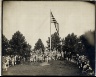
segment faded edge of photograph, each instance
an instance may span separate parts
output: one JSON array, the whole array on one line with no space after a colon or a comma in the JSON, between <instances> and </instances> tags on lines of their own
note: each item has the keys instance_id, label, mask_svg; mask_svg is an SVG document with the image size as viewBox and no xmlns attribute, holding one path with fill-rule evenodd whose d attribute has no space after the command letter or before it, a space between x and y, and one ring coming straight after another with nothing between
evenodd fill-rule
<instances>
[{"instance_id":1,"label":"faded edge of photograph","mask_svg":"<svg viewBox=\"0 0 96 77\"><path fill-rule=\"evenodd\" d=\"M1 75L1 68L2 70L1 63L1 59L2 53L1 55L2 50L2 46L1 48L2 44L1 46L2 42L1 40L2 40L1 34L2 36L1 29L1 14L2 10L1 12L2 6L2 1L0 1L0 52L1 50L0 55L0 77Z\"/></svg>"},{"instance_id":2,"label":"faded edge of photograph","mask_svg":"<svg viewBox=\"0 0 96 77\"><path fill-rule=\"evenodd\" d=\"M2 76L14 76L14 75L18 76L22 75L39 76L94 76L95 74L95 12L95 1L22 1L8 1L4 0L6 1L2 1L2 15L1 19L2 19L1 25L2 25L1 32L2 40L1 65L2 63L1 70Z\"/></svg>"}]
</instances>

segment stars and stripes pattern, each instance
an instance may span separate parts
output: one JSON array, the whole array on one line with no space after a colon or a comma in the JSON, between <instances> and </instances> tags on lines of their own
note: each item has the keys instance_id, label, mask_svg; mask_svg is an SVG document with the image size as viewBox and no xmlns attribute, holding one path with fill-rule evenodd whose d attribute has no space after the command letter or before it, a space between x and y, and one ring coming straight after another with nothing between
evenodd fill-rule
<instances>
[{"instance_id":1,"label":"stars and stripes pattern","mask_svg":"<svg viewBox=\"0 0 96 77\"><path fill-rule=\"evenodd\" d=\"M54 17L51 11L51 23L54 23L58 36L59 34L59 24Z\"/></svg>"}]
</instances>

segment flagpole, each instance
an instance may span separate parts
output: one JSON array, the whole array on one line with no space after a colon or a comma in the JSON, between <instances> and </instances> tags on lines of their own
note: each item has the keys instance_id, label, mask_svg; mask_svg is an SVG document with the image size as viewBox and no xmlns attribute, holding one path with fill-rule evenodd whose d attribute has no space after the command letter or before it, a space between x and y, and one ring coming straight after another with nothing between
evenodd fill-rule
<instances>
[{"instance_id":1,"label":"flagpole","mask_svg":"<svg viewBox=\"0 0 96 77\"><path fill-rule=\"evenodd\" d=\"M51 50L51 9L50 11L50 52Z\"/></svg>"}]
</instances>

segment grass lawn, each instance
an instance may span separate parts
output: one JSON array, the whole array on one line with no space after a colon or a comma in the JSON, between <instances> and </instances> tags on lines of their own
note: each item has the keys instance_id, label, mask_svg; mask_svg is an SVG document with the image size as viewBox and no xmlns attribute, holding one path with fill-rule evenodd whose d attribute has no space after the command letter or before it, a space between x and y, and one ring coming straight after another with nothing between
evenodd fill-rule
<instances>
[{"instance_id":1,"label":"grass lawn","mask_svg":"<svg viewBox=\"0 0 96 77\"><path fill-rule=\"evenodd\" d=\"M33 63L28 63L20 65L16 65L7 69L9 70L7 72L3 72L3 75L31 75L35 76L40 75L38 76L42 75L46 75L51 76L49 75L53 76L51 75L60 76L81 76L82 75L81 71L76 64L70 62L65 60L66 61L53 61L49 62L50 65L41 66L40 64L42 63L34 62L36 63L31 62Z\"/></svg>"}]
</instances>

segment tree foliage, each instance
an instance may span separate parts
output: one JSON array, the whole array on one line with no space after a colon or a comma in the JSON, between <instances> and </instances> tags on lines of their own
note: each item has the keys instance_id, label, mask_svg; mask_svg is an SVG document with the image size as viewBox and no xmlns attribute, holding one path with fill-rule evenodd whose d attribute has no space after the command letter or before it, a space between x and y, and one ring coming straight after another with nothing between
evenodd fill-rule
<instances>
[{"instance_id":1,"label":"tree foliage","mask_svg":"<svg viewBox=\"0 0 96 77\"><path fill-rule=\"evenodd\" d=\"M60 51L61 49L61 43L59 35L55 32L55 33L51 35L51 50L54 50L55 49ZM50 39L49 36L47 42L46 40L48 47L46 48L50 49Z\"/></svg>"},{"instance_id":2,"label":"tree foliage","mask_svg":"<svg viewBox=\"0 0 96 77\"><path fill-rule=\"evenodd\" d=\"M41 39L37 39L39 40L35 43L34 50L40 50L44 52L44 48L45 50L44 45Z\"/></svg>"},{"instance_id":3,"label":"tree foliage","mask_svg":"<svg viewBox=\"0 0 96 77\"><path fill-rule=\"evenodd\" d=\"M9 47L9 41L3 34L2 36L2 55L4 56L8 54L7 50Z\"/></svg>"},{"instance_id":4,"label":"tree foliage","mask_svg":"<svg viewBox=\"0 0 96 77\"><path fill-rule=\"evenodd\" d=\"M28 44L27 43L25 40L25 36L24 38L23 34L21 34L18 30L15 34L14 32L14 36L13 34L11 41L10 39L10 44L14 55L17 54L23 56L27 54L29 55L29 54L31 50L31 46Z\"/></svg>"},{"instance_id":5,"label":"tree foliage","mask_svg":"<svg viewBox=\"0 0 96 77\"><path fill-rule=\"evenodd\" d=\"M72 54L78 54L76 53L80 54L84 54L84 52L85 48L83 43L82 42L78 37L77 39L77 34L76 36L73 32L72 34L68 34L65 38L65 39L66 40L62 39L62 49L63 51L72 52Z\"/></svg>"},{"instance_id":6,"label":"tree foliage","mask_svg":"<svg viewBox=\"0 0 96 77\"><path fill-rule=\"evenodd\" d=\"M70 34L68 34L66 38L65 36L65 39L63 47L63 51L71 52L74 53L75 51L75 47L77 43L77 37L78 36L74 35L74 33Z\"/></svg>"}]
</instances>

